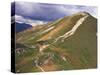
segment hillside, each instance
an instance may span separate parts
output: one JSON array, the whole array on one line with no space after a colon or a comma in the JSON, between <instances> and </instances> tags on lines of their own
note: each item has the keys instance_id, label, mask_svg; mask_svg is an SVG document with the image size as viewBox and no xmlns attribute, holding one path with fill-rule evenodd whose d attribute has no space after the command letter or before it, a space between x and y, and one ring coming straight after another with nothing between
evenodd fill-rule
<instances>
[{"instance_id":1,"label":"hillside","mask_svg":"<svg viewBox=\"0 0 100 75\"><path fill-rule=\"evenodd\" d=\"M97 66L97 35L96 37L97 31L97 19L93 17L88 13L84 12L80 12L67 17L61 18L51 23L45 24L47 25L42 25L34 27L22 32L16 34L16 44L20 44L22 45L16 47L18 48L22 48L18 50L25 50L20 53L21 54L16 53L16 72L33 72L42 71L55 71L62 70L79 69L96 68ZM29 70L26 70L27 69Z\"/></svg>"}]
</instances>

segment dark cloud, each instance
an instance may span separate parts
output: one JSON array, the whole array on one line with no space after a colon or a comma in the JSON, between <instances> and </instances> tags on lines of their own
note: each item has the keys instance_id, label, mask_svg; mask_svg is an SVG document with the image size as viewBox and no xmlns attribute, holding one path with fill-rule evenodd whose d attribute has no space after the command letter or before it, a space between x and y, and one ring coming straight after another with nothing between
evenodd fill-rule
<instances>
[{"instance_id":1,"label":"dark cloud","mask_svg":"<svg viewBox=\"0 0 100 75\"><path fill-rule=\"evenodd\" d=\"M38 3L24 2L17 2L15 3L16 7L15 6L16 10L15 14L18 15L24 16L26 18L34 19L35 20L50 21L57 20L55 19L61 18L65 16L72 15L70 14L76 13L82 11L88 12L94 16L96 16L97 8L92 6L84 6L70 5L66 5L52 4Z\"/></svg>"}]
</instances>

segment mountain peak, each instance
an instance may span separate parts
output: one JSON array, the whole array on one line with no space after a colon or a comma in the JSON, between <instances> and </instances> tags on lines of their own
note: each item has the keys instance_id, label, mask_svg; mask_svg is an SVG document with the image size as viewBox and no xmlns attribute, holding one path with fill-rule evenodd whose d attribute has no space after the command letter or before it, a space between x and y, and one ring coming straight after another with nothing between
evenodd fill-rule
<instances>
[{"instance_id":1,"label":"mountain peak","mask_svg":"<svg viewBox=\"0 0 100 75\"><path fill-rule=\"evenodd\" d=\"M79 12L72 15L83 15L81 16L91 15L87 12Z\"/></svg>"}]
</instances>

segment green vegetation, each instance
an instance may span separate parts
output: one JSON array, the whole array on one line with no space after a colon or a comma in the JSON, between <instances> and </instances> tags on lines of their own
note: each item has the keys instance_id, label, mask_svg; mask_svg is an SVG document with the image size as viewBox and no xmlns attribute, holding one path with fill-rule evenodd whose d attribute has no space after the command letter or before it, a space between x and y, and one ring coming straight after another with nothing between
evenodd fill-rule
<instances>
[{"instance_id":1,"label":"green vegetation","mask_svg":"<svg viewBox=\"0 0 100 75\"><path fill-rule=\"evenodd\" d=\"M79 14L74 14L74 15L62 18L63 19L58 19L58 20L51 23L49 23L46 25L41 25L31 29L21 32L16 34L16 43L19 43L15 45L17 48L21 48L25 50L25 52L19 53L21 54L16 53L16 72L38 72L43 71L38 67L40 67L46 71L53 71L64 70L79 69L96 68L97 66L97 38L96 34L97 30L97 19L88 14L88 16L84 22L81 25L75 32L74 35L71 36L65 39L63 43L62 40L61 42L62 38L60 39L56 42L54 42L56 38L63 35L67 32L72 29L72 28L81 17L83 17L83 15ZM44 45L45 44L41 45L39 42L38 44L36 43L40 40L45 42L49 42L48 43ZM54 28L49 31L42 33L45 30L53 26L54 26ZM50 37L52 38L49 38ZM40 51L41 50L43 51Z\"/></svg>"}]
</instances>

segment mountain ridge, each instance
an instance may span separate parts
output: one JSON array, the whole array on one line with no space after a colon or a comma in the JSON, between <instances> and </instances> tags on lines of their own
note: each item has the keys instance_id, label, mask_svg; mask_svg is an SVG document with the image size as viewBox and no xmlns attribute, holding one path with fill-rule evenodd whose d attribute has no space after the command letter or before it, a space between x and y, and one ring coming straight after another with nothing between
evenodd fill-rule
<instances>
[{"instance_id":1,"label":"mountain ridge","mask_svg":"<svg viewBox=\"0 0 100 75\"><path fill-rule=\"evenodd\" d=\"M79 69L96 68L97 66L97 30L97 19L93 17L88 13L84 12L79 13L81 12L74 14L70 16L67 16L63 18L57 20L51 23L46 24L48 25L39 26L41 27L36 27L36 29L32 28L28 30L30 31L21 32L17 34L16 35L16 43L21 44L20 46L25 46L26 52L27 53L24 53L29 55L24 57L28 58L27 57L31 58L29 62L29 60L26 60L27 62L25 63L32 62L33 62L35 67L34 70L35 71L53 71L64 70L75 69ZM21 69L22 71L20 72L24 72L26 67L29 67L29 66L29 65L25 65L25 68ZM31 68L30 69L30 71L33 70L33 68ZM22 58L22 60L25 60L25 59ZM31 64L30 67L31 67L33 66ZM19 64L21 63L17 63L15 64ZM16 67L19 68L20 66ZM21 59L20 62L22 62ZM18 59L17 56L16 58ZM17 47L18 49L18 46Z\"/></svg>"}]
</instances>

